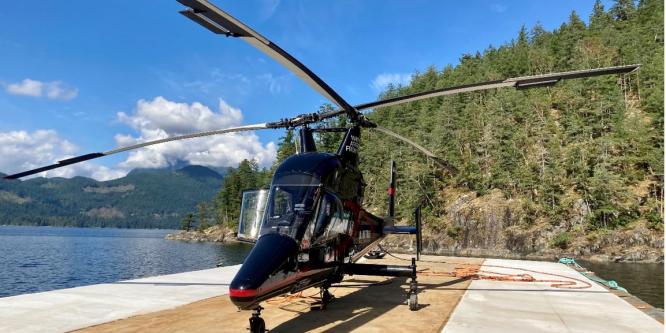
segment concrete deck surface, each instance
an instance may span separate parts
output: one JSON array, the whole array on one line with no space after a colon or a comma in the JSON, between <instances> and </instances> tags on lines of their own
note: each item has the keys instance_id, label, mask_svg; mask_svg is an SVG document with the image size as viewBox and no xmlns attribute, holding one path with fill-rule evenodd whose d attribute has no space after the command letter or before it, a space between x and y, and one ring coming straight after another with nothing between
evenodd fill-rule
<instances>
[{"instance_id":1,"label":"concrete deck surface","mask_svg":"<svg viewBox=\"0 0 666 333\"><path fill-rule=\"evenodd\" d=\"M484 332L663 332L663 325L615 295L565 265L545 262L432 256L423 256L418 265L421 309L410 312L405 302L409 279L361 276L347 277L342 283L330 289L337 299L323 312L310 310L310 306L317 298L319 290L306 290L300 296L280 297L264 302L262 316L271 332L434 332L457 333ZM238 269L239 265L220 268L3 298L0 298L0 332L64 332L74 330L87 333L115 332L246 332L250 312L237 310L227 297L228 285ZM552 287L553 282L536 281L472 280L447 273L463 271L467 269L480 269L480 274L505 277L509 274L529 274L538 280L576 281L577 287L589 283L583 290ZM409 261L387 258L368 263L409 265Z\"/></svg>"},{"instance_id":2,"label":"concrete deck surface","mask_svg":"<svg viewBox=\"0 0 666 333\"><path fill-rule=\"evenodd\" d=\"M593 286L583 289L567 289L550 287L551 283L536 282L532 283L485 280L477 280L473 281L442 332L447 333L498 332L567 332L594 333L623 332L650 333L664 332L664 326L655 320L607 290L587 279L570 267L557 263L530 261L487 259L480 270L485 271L511 274L528 273L537 279L548 280L567 280L558 276L534 273L529 271L547 272L589 281ZM502 268L497 266L521 268L531 270L525 271Z\"/></svg>"},{"instance_id":3,"label":"concrete deck surface","mask_svg":"<svg viewBox=\"0 0 666 333\"><path fill-rule=\"evenodd\" d=\"M263 303L262 317L271 333L288 332L440 332L448 316L453 310L471 281L452 277L432 276L419 276L419 283L422 288L419 298L422 308L415 312L409 310L406 304L407 279L364 276L352 276L345 279L342 283L331 288L331 292L338 298L324 311L310 311L310 304L316 300L307 296L318 296L318 290L310 289L303 292L303 297L279 298ZM84 329L77 333L126 332L247 332L250 311L237 311L226 296L205 300L173 309L125 319ZM422 262L418 264L419 271L427 268L431 271L453 271L460 263L480 265L483 259L425 256L424 259L446 262L438 263ZM392 259L371 260L367 263L409 265L408 261ZM370 285L381 281L382 285Z\"/></svg>"},{"instance_id":4,"label":"concrete deck surface","mask_svg":"<svg viewBox=\"0 0 666 333\"><path fill-rule=\"evenodd\" d=\"M228 294L228 285L241 265L225 267L111 283L86 286L10 297L0 298L0 332L65 332L133 316L172 308L215 296Z\"/></svg>"}]
</instances>

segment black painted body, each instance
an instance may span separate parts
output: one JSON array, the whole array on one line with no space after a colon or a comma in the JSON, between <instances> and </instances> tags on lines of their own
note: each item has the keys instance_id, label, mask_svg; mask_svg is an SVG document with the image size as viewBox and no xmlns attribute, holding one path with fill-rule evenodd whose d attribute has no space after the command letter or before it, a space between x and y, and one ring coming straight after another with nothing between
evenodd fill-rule
<instances>
[{"instance_id":1,"label":"black painted body","mask_svg":"<svg viewBox=\"0 0 666 333\"><path fill-rule=\"evenodd\" d=\"M242 309L256 308L261 301L288 292L294 292L314 286L326 286L341 280L345 270L345 265L356 261L384 237L384 219L374 216L361 208L365 183L358 167L358 149L360 129L352 126L347 132L336 154L317 152L309 129L300 133L302 145L299 153L290 157L279 166L274 174L258 240L230 285L230 297L233 303Z\"/></svg>"}]
</instances>

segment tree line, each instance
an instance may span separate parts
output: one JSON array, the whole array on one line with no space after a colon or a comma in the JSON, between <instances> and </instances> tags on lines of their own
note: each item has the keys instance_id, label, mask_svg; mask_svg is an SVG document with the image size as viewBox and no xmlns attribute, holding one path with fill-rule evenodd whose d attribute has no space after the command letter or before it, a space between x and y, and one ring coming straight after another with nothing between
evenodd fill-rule
<instances>
[{"instance_id":1,"label":"tree line","mask_svg":"<svg viewBox=\"0 0 666 333\"><path fill-rule=\"evenodd\" d=\"M549 88L488 91L434 98L375 110L367 114L371 120L412 139L431 150L453 167L454 172L442 170L410 148L373 131L364 131L361 148L361 167L368 184L365 201L370 210L384 212L386 203L385 191L390 160L397 160L400 174L397 213L407 219L415 205L425 197L427 222L431 228L446 228L446 207L458 194L473 191L480 197L494 190L500 190L506 198L522 201L523 223L528 226L537 223L561 224L585 210L585 228L592 229L620 227L643 221L656 230L663 228L663 59L664 49L663 2L656 0L616 0L608 10L597 0L587 24L573 11L567 21L551 32L539 25L521 28L514 40L498 47L490 46L480 53L462 55L458 64L439 69L434 67L413 74L410 83L404 86L389 86L379 98L387 98L434 89L496 79L571 70L640 63L642 68L635 73L566 81ZM254 161L244 161L236 168L230 168L220 191L210 204L210 221L235 227L238 222L242 189L268 187L274 167L295 151L294 133L288 130L280 140L277 159L272 168L260 169ZM339 143L339 134L330 133L316 137L321 150L334 151ZM343 124L344 120L334 119L329 124Z\"/></svg>"}]
</instances>

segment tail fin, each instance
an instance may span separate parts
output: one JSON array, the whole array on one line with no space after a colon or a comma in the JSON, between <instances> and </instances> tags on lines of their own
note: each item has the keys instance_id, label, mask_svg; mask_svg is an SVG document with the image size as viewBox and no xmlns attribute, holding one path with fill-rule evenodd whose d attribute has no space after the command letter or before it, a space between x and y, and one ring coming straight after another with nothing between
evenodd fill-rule
<instances>
[{"instance_id":1,"label":"tail fin","mask_svg":"<svg viewBox=\"0 0 666 333\"><path fill-rule=\"evenodd\" d=\"M395 202L396 180L396 163L392 159L391 164L390 182L388 190L388 216L392 218L395 217Z\"/></svg>"},{"instance_id":2,"label":"tail fin","mask_svg":"<svg viewBox=\"0 0 666 333\"><path fill-rule=\"evenodd\" d=\"M358 165L358 152L360 145L360 127L356 125L348 129L343 140L338 148L337 155L341 156L343 160L352 164L353 165Z\"/></svg>"}]
</instances>

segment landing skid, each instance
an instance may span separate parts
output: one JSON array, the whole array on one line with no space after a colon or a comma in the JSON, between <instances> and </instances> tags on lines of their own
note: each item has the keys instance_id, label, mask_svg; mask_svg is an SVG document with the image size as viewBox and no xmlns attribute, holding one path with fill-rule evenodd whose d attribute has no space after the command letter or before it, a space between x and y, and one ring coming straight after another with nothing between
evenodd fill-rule
<instances>
[{"instance_id":1,"label":"landing skid","mask_svg":"<svg viewBox=\"0 0 666 333\"><path fill-rule=\"evenodd\" d=\"M411 277L410 285L410 289L408 293L408 304L410 311L414 311L418 310L419 306L418 301L418 286L416 278L416 269L415 260L413 257L412 260L413 274Z\"/></svg>"},{"instance_id":2,"label":"landing skid","mask_svg":"<svg viewBox=\"0 0 666 333\"><path fill-rule=\"evenodd\" d=\"M387 265L361 264L345 264L344 268L345 274L354 275L388 276L403 277L410 277L410 285L407 302L410 310L415 311L419 309L418 300L418 287L416 269L416 259L412 257L412 264L409 266Z\"/></svg>"}]
</instances>

